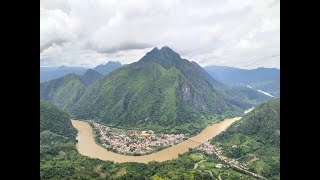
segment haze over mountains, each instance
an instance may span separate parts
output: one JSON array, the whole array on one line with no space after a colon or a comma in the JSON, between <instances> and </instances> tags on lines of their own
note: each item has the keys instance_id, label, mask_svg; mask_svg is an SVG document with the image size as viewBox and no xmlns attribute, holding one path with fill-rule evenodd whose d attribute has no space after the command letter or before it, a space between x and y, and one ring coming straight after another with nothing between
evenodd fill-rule
<instances>
[{"instance_id":1,"label":"haze over mountains","mask_svg":"<svg viewBox=\"0 0 320 180\"><path fill-rule=\"evenodd\" d=\"M280 69L272 68L259 68L250 70L246 69L242 69L230 67L222 66L216 66L212 65L212 66L203 67L212 77L224 83L231 85L249 86L254 88L257 89L265 91L275 96L280 96Z\"/></svg>"},{"instance_id":2,"label":"haze over mountains","mask_svg":"<svg viewBox=\"0 0 320 180\"><path fill-rule=\"evenodd\" d=\"M54 104L60 108L68 112L73 117L85 119L94 119L102 123L122 127L147 128L157 130L170 131L174 133L185 131L190 129L195 131L204 128L208 119L229 116L240 112L244 109L252 106L255 104L266 101L270 98L260 93L245 87L232 87L224 84L211 77L202 67L195 63L181 58L179 54L165 46L160 49L156 48L149 52L137 62L121 67L102 77L92 70L88 74L93 77L93 81L75 74L70 74L61 78L41 83L40 94L41 99L45 100ZM103 66L99 66L98 70L103 73L107 72Z\"/></svg>"},{"instance_id":3,"label":"haze over mountains","mask_svg":"<svg viewBox=\"0 0 320 180\"><path fill-rule=\"evenodd\" d=\"M87 68L81 67L74 67L60 66L57 66L53 67L40 67L40 82L41 82L49 81L50 80L59 78L71 73L75 73L76 74L81 75L86 72Z\"/></svg>"},{"instance_id":4,"label":"haze over mountains","mask_svg":"<svg viewBox=\"0 0 320 180\"><path fill-rule=\"evenodd\" d=\"M40 82L43 82L59 78L71 73L73 73L79 75L83 75L88 69L89 68L81 67L76 67L58 66L54 66L50 67L40 67ZM118 68L122 66L123 65L119 62L117 62L109 61L109 62L103 65L99 65L92 69L99 73L103 75L105 75Z\"/></svg>"},{"instance_id":5,"label":"haze over mountains","mask_svg":"<svg viewBox=\"0 0 320 180\"><path fill-rule=\"evenodd\" d=\"M110 61L106 64L104 65L99 65L92 69L94 70L104 75L105 75L122 66L123 65L119 62Z\"/></svg>"}]
</instances>

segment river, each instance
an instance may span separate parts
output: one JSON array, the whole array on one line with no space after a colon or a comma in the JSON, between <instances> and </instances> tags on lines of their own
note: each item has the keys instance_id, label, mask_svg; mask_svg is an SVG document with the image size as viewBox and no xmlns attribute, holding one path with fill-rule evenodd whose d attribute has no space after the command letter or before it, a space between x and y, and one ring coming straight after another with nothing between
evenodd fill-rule
<instances>
[{"instance_id":1,"label":"river","mask_svg":"<svg viewBox=\"0 0 320 180\"><path fill-rule=\"evenodd\" d=\"M276 97L267 92L257 89L256 89L252 87L247 85L248 88L256 90L259 92L264 94L270 97L271 97L275 98Z\"/></svg>"},{"instance_id":2,"label":"river","mask_svg":"<svg viewBox=\"0 0 320 180\"><path fill-rule=\"evenodd\" d=\"M91 127L87 122L76 120L71 120L72 124L78 131L77 138L78 142L77 144L77 148L80 154L93 158L99 158L97 159L112 161L121 163L126 162L132 162L147 163L151 161L158 161L160 162L173 159L178 157L178 155L187 152L190 148L194 148L214 137L223 131L234 122L242 118L240 117L236 117L234 118L226 119L218 123L209 126L202 131L198 134L178 144L173 146L151 154L142 156L128 156L119 154L109 151L95 143L93 131Z\"/></svg>"}]
</instances>

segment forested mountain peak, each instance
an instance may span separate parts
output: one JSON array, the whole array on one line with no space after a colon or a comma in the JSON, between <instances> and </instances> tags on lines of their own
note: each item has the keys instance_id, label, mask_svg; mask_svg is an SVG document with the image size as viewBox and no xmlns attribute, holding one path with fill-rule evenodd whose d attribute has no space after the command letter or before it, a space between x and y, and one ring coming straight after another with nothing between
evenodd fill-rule
<instances>
[{"instance_id":1,"label":"forested mountain peak","mask_svg":"<svg viewBox=\"0 0 320 180\"><path fill-rule=\"evenodd\" d=\"M161 65L167 69L171 68L172 67L177 67L177 65L183 61L178 53L177 53L167 46L165 46L160 49L160 50L156 47L149 52L143 57L141 58L139 62L152 62L161 64Z\"/></svg>"}]
</instances>

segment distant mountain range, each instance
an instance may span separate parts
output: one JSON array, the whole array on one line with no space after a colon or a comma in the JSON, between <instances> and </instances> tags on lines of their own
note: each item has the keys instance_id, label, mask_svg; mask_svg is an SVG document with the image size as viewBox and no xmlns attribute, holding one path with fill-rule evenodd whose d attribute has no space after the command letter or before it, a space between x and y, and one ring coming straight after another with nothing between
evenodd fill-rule
<instances>
[{"instance_id":1,"label":"distant mountain range","mask_svg":"<svg viewBox=\"0 0 320 180\"><path fill-rule=\"evenodd\" d=\"M214 78L226 84L232 85L249 86L255 89L259 89L260 90L265 91L275 96L280 96L280 69L272 68L260 68L249 70L223 66L208 66L203 68Z\"/></svg>"},{"instance_id":2,"label":"distant mountain range","mask_svg":"<svg viewBox=\"0 0 320 180\"><path fill-rule=\"evenodd\" d=\"M43 82L62 77L68 74L72 73L80 75L84 74L87 70L87 68L81 67L75 67L59 66L56 66L52 67L40 67L40 82Z\"/></svg>"},{"instance_id":3,"label":"distant mountain range","mask_svg":"<svg viewBox=\"0 0 320 180\"><path fill-rule=\"evenodd\" d=\"M118 62L109 61L107 64L103 65L99 65L92 69L104 75L106 75L116 69L122 66L122 64L121 63L117 61Z\"/></svg>"},{"instance_id":4,"label":"distant mountain range","mask_svg":"<svg viewBox=\"0 0 320 180\"><path fill-rule=\"evenodd\" d=\"M270 97L246 87L232 87L224 84L211 77L202 67L195 63L181 58L180 55L168 47L162 47L161 49L155 48L137 62L123 66L102 77L93 70L87 73L91 77L95 77L95 79L85 78L75 74L70 74L60 78L40 84L40 98L54 104L69 113L74 117L84 119L94 119L101 123L124 128L146 128L158 131L169 132L173 133L184 132L194 133L199 130L204 128L211 118L217 119L241 113L243 109L253 106L255 104L267 101ZM103 66L94 68L105 73L107 72Z\"/></svg>"},{"instance_id":5,"label":"distant mountain range","mask_svg":"<svg viewBox=\"0 0 320 180\"><path fill-rule=\"evenodd\" d=\"M40 82L43 82L59 78L72 73L79 75L83 75L88 69L88 68L81 67L77 67L57 66L53 66L51 67L40 67ZM122 66L120 62L116 62L110 61L107 64L103 65L99 65L92 69L94 70L100 74L105 75L118 68Z\"/></svg>"}]
</instances>

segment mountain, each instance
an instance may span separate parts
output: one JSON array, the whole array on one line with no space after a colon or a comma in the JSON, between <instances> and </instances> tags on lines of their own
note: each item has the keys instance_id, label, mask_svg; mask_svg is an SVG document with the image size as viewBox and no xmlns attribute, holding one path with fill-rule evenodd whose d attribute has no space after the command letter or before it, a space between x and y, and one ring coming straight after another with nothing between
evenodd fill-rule
<instances>
[{"instance_id":1,"label":"mountain","mask_svg":"<svg viewBox=\"0 0 320 180\"><path fill-rule=\"evenodd\" d=\"M89 85L93 83L99 79L100 78L104 76L100 73L91 69L88 69L84 74L80 76L80 79L87 85Z\"/></svg>"},{"instance_id":2,"label":"mountain","mask_svg":"<svg viewBox=\"0 0 320 180\"><path fill-rule=\"evenodd\" d=\"M114 70L115 70L123 65L119 62L109 61L108 63L104 65L100 65L96 66L93 70L94 70L104 75L106 75Z\"/></svg>"},{"instance_id":3,"label":"mountain","mask_svg":"<svg viewBox=\"0 0 320 180\"><path fill-rule=\"evenodd\" d=\"M253 105L258 104L262 102L265 102L270 99L270 98L264 95L263 95L259 92L248 87L238 86L237 87L219 82L214 78L198 64L196 62L192 61L192 62L202 73L205 77L205 80L210 83L213 87L215 87L218 92L219 95L231 106L241 107L241 108L245 109L250 107Z\"/></svg>"},{"instance_id":4,"label":"mountain","mask_svg":"<svg viewBox=\"0 0 320 180\"><path fill-rule=\"evenodd\" d=\"M221 114L227 110L231 110L221 97L218 96L210 84L206 82L201 73L191 62L181 59L179 55L167 47L165 47L160 50L156 48L149 52L139 61L120 68L100 79L95 83L91 85L69 113L75 117L84 119L93 118L103 123L124 128L134 127L147 128L158 130L162 129L175 131L182 128L194 130L191 126L206 125L200 119L203 114L208 115Z\"/></svg>"},{"instance_id":5,"label":"mountain","mask_svg":"<svg viewBox=\"0 0 320 180\"><path fill-rule=\"evenodd\" d=\"M89 69L82 75L73 74L75 73L68 74L60 78L51 80L40 84L40 98L44 100L54 104L63 110L67 110L71 108L80 98L84 93L87 87L102 77L103 75L91 69Z\"/></svg>"},{"instance_id":6,"label":"mountain","mask_svg":"<svg viewBox=\"0 0 320 180\"><path fill-rule=\"evenodd\" d=\"M50 80L59 78L71 73L74 73L80 75L84 74L87 70L87 68L80 67L76 67L58 66L54 66L52 67L40 67L40 82L45 82Z\"/></svg>"},{"instance_id":7,"label":"mountain","mask_svg":"<svg viewBox=\"0 0 320 180\"><path fill-rule=\"evenodd\" d=\"M206 66L208 67L204 67L204 68L211 76L220 81L226 84L233 85L242 85L246 86L248 85L256 89L262 90L272 94L276 96L280 96L280 70L275 68L260 68L249 70L223 66Z\"/></svg>"},{"instance_id":8,"label":"mountain","mask_svg":"<svg viewBox=\"0 0 320 180\"><path fill-rule=\"evenodd\" d=\"M122 66L120 62L116 62L110 61L107 64L103 65L99 65L87 73L91 73L89 75L85 75L85 73L89 70L88 68L80 67L74 67L60 66L44 67L40 67L40 82L44 82L59 78L72 73L82 76L83 75L88 76L92 76L99 77L100 75L96 74L98 73L100 74L105 75ZM96 79L95 78L91 78L89 77L90 80L88 82L89 84L93 82L92 79ZM95 74L92 70L96 71L96 73ZM87 83L87 80L83 80L86 81Z\"/></svg>"},{"instance_id":9,"label":"mountain","mask_svg":"<svg viewBox=\"0 0 320 180\"><path fill-rule=\"evenodd\" d=\"M40 99L44 100L53 104L57 106L61 109L65 110L69 109L74 106L74 105L81 97L84 93L86 89L86 85L81 79L78 75L72 73L57 79L42 83L40 83Z\"/></svg>"},{"instance_id":10,"label":"mountain","mask_svg":"<svg viewBox=\"0 0 320 180\"><path fill-rule=\"evenodd\" d=\"M168 131L173 133L182 132L194 132L205 127L212 118L224 117L235 113L239 113L245 108L252 106L252 103L237 100L221 90L224 86L212 78L199 66L185 59L168 47L162 47L161 49L155 48L137 62L122 67L101 78L87 88L83 95L68 112L74 117L84 119L94 119L102 123L123 128L149 128L158 131ZM211 84L207 79L211 78Z\"/></svg>"},{"instance_id":11,"label":"mountain","mask_svg":"<svg viewBox=\"0 0 320 180\"><path fill-rule=\"evenodd\" d=\"M277 98L260 105L237 122L233 124L225 131L213 139L212 142L222 147L222 151L226 156L237 159L245 163L249 163L248 168L257 173L270 179L280 179L280 108L280 99ZM232 147L236 144L236 148Z\"/></svg>"},{"instance_id":12,"label":"mountain","mask_svg":"<svg viewBox=\"0 0 320 180\"><path fill-rule=\"evenodd\" d=\"M149 52L137 62L121 67L101 78L99 74L96 79L89 82L81 76L74 74L70 74L60 78L40 84L40 98L54 104L74 117L84 119L94 119L102 123L123 128L130 128L143 129L148 128L157 131L164 131L173 133L184 132L193 133L220 119L241 114L243 109L251 107L256 104L266 101L270 98L249 88L243 87L234 87L228 86L212 78L202 67L195 63L181 58L180 55L168 47L162 47L161 49L155 48ZM98 74L90 70L87 74Z\"/></svg>"}]
</instances>

